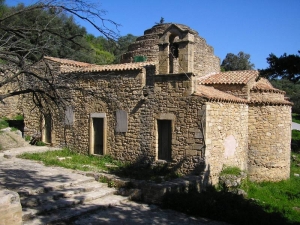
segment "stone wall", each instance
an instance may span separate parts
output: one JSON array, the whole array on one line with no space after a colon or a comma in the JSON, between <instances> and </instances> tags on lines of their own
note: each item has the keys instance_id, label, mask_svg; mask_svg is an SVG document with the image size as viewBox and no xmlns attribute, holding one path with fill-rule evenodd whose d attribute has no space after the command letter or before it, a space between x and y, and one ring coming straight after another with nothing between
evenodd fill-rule
<instances>
[{"instance_id":1,"label":"stone wall","mask_svg":"<svg viewBox=\"0 0 300 225\"><path fill-rule=\"evenodd\" d=\"M22 223L22 209L18 193L9 190L3 189L5 190L0 190L0 224L3 225L21 225Z\"/></svg>"},{"instance_id":2,"label":"stone wall","mask_svg":"<svg viewBox=\"0 0 300 225\"><path fill-rule=\"evenodd\" d=\"M196 74L198 76L204 76L209 74L218 73L220 72L220 59L216 56L214 54L214 49L206 43L205 39L198 36L195 36L195 40L193 48L194 54L194 65L193 70L192 72Z\"/></svg>"},{"instance_id":3,"label":"stone wall","mask_svg":"<svg viewBox=\"0 0 300 225\"><path fill-rule=\"evenodd\" d=\"M17 115L22 114L20 101L20 97L18 96L13 96L11 97L5 98L0 104L0 118L5 117L12 119ZM12 84L2 86L0 90L0 94L5 94L17 90L17 84L16 86L13 82Z\"/></svg>"},{"instance_id":4,"label":"stone wall","mask_svg":"<svg viewBox=\"0 0 300 225\"><path fill-rule=\"evenodd\" d=\"M208 74L220 72L220 59L214 55L214 49L206 43L205 39L199 37L198 33L185 25L175 24L159 24L145 31L143 36L137 38L136 42L130 45L127 53L122 56L122 63L132 62L134 56L140 56L142 55L147 57L147 61L152 61L157 63L158 74L162 74L169 73L170 63L170 58L171 57L169 50L169 37L173 35L177 35L173 42L179 44L179 54L178 58L174 59L176 67L174 69L172 73L194 73L199 76L209 75Z\"/></svg>"},{"instance_id":5,"label":"stone wall","mask_svg":"<svg viewBox=\"0 0 300 225\"><path fill-rule=\"evenodd\" d=\"M291 106L283 105L249 105L249 143L248 168L249 178L253 181L279 181L283 179L288 179L290 175L290 160L291 124Z\"/></svg>"},{"instance_id":6,"label":"stone wall","mask_svg":"<svg viewBox=\"0 0 300 225\"><path fill-rule=\"evenodd\" d=\"M251 91L251 100L256 101L280 101L284 100L284 95L281 93L272 92L266 91Z\"/></svg>"},{"instance_id":7,"label":"stone wall","mask_svg":"<svg viewBox=\"0 0 300 225\"><path fill-rule=\"evenodd\" d=\"M67 145L75 149L79 152L86 154L90 153L90 139L91 113L105 113L106 123L106 147L105 154L109 154L122 161L128 161L139 164L144 163L152 163L158 159L157 138L158 133L157 128L157 120L172 120L172 138L171 142L172 154L172 160L167 163L182 173L200 173L204 167L203 135L199 123L200 118L199 113L204 103L203 99L192 95L194 82L191 74L155 75L155 68L130 71L118 71L118 73L112 73L102 72L94 74L85 74L78 78L81 87L84 88L85 92L77 91L73 93L73 104L74 122L71 126L64 123L64 112L60 112L60 115L56 115L52 134L53 144L62 146ZM116 132L117 123L116 112L121 109L127 113L128 128L127 132ZM40 124L39 116L34 116L26 122L28 126L33 131L38 128L37 124Z\"/></svg>"},{"instance_id":8,"label":"stone wall","mask_svg":"<svg viewBox=\"0 0 300 225\"><path fill-rule=\"evenodd\" d=\"M214 184L218 183L219 174L224 166L236 166L243 170L247 170L247 159L248 153L247 149L248 143L248 106L245 104L223 103L217 102L207 102L205 114L206 115L205 138L205 143L206 147L205 151L206 165L206 169L210 176L210 181Z\"/></svg>"}]
</instances>

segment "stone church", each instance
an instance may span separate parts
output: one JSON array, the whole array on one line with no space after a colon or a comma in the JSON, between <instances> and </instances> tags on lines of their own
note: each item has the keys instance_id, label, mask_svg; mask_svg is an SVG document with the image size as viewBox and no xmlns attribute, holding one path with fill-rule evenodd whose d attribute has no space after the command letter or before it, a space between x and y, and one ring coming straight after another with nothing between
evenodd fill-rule
<instances>
[{"instance_id":1,"label":"stone church","mask_svg":"<svg viewBox=\"0 0 300 225\"><path fill-rule=\"evenodd\" d=\"M59 76L76 76L78 84L90 94L87 95L79 91L72 91L72 105L67 106L59 118L50 115L42 118L38 115L33 115L28 107L24 107L25 122L28 134L41 132L43 141L56 146L67 145L82 153L100 155L108 154L119 160L135 163L166 163L183 174L207 174L209 181L213 184L217 183L219 174L225 166L236 166L248 173L251 180L260 181L278 181L290 177L291 103L285 99L284 92L275 88L265 79L258 77L258 71L253 70L249 71L220 72L220 59L214 55L214 51L198 33L185 25L165 23L153 26L129 46L127 53L122 56L122 64L108 65L95 65L68 60L49 57L44 58L57 70Z\"/></svg>"}]
</instances>

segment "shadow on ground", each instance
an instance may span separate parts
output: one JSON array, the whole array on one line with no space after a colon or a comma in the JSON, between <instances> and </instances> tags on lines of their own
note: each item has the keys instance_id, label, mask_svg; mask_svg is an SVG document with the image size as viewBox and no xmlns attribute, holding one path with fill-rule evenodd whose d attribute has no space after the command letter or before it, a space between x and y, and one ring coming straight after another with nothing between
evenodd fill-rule
<instances>
[{"instance_id":1,"label":"shadow on ground","mask_svg":"<svg viewBox=\"0 0 300 225\"><path fill-rule=\"evenodd\" d=\"M232 224L259 225L259 224L266 225L280 225L291 224L280 213L269 213L267 212L253 200L244 199L242 196L227 192L217 191L213 188L207 188L207 190L200 193L169 193L165 195L162 205L162 207L172 209L189 214L190 215L205 217L215 220L224 221ZM264 208L268 209L268 205ZM297 222L292 224L298 224Z\"/></svg>"}]
</instances>

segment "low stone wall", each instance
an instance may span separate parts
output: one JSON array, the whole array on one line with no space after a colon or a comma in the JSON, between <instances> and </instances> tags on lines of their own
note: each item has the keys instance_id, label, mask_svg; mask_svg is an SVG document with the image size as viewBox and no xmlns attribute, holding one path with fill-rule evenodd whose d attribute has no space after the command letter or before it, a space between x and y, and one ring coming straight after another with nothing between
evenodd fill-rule
<instances>
[{"instance_id":1,"label":"low stone wall","mask_svg":"<svg viewBox=\"0 0 300 225\"><path fill-rule=\"evenodd\" d=\"M0 224L3 225L21 225L22 223L22 209L18 193L8 190L0 190Z\"/></svg>"}]
</instances>

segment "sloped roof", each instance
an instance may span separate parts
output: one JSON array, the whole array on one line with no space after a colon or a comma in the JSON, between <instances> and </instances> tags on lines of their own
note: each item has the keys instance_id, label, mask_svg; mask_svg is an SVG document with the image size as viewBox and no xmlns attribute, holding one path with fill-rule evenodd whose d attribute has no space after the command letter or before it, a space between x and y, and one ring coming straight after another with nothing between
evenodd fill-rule
<instances>
[{"instance_id":1,"label":"sloped roof","mask_svg":"<svg viewBox=\"0 0 300 225\"><path fill-rule=\"evenodd\" d=\"M260 78L254 85L251 89L251 91L255 91L270 92L285 94L285 91L280 90L273 87L271 83L265 78Z\"/></svg>"},{"instance_id":2,"label":"sloped roof","mask_svg":"<svg viewBox=\"0 0 300 225\"><path fill-rule=\"evenodd\" d=\"M200 96L210 101L228 102L241 103L247 103L247 100L236 97L232 95L218 90L212 87L201 85L197 85L196 92L195 91L194 95Z\"/></svg>"},{"instance_id":3,"label":"sloped roof","mask_svg":"<svg viewBox=\"0 0 300 225\"><path fill-rule=\"evenodd\" d=\"M99 65L81 62L73 60L57 58L53 57L43 57L46 59L55 62L60 63L63 67L61 68L61 72L64 73L78 73L93 72L114 71L136 70L138 70L146 66L155 65L155 63L151 62L147 62L129 63L119 64L103 65ZM75 67L76 69L73 68Z\"/></svg>"},{"instance_id":4,"label":"sloped roof","mask_svg":"<svg viewBox=\"0 0 300 225\"><path fill-rule=\"evenodd\" d=\"M294 105L293 103L286 100L251 100L247 103L252 104L268 105L292 105L290 106Z\"/></svg>"},{"instance_id":5,"label":"sloped roof","mask_svg":"<svg viewBox=\"0 0 300 225\"><path fill-rule=\"evenodd\" d=\"M141 62L139 63L127 63L121 64L103 65L92 65L87 67L83 67L79 69L68 71L70 70L61 71L64 73L72 73L70 72L77 73L85 73L90 72L88 73L95 72L114 71L121 71L138 70L142 69L144 67L154 65L156 64L149 62Z\"/></svg>"},{"instance_id":6,"label":"sloped roof","mask_svg":"<svg viewBox=\"0 0 300 225\"><path fill-rule=\"evenodd\" d=\"M91 66L96 64L93 64L82 62L77 61L68 59L63 59L54 57L50 57L46 56L44 58L51 61L59 63L63 65L65 65L75 67L86 67Z\"/></svg>"},{"instance_id":7,"label":"sloped roof","mask_svg":"<svg viewBox=\"0 0 300 225\"><path fill-rule=\"evenodd\" d=\"M223 72L216 74L211 75L200 78L199 81L200 84L246 84L252 79L258 77L259 74L258 71L254 70L247 70L243 71L233 71Z\"/></svg>"}]
</instances>

